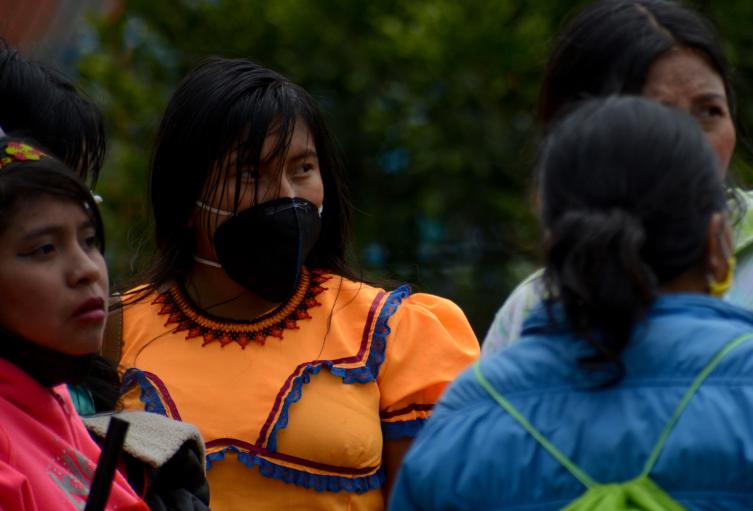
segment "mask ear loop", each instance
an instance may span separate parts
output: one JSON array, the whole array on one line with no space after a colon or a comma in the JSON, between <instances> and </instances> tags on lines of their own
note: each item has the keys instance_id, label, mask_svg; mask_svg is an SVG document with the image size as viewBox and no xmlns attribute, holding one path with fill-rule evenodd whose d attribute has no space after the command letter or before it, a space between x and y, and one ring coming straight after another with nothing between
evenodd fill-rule
<instances>
[{"instance_id":1,"label":"mask ear loop","mask_svg":"<svg viewBox=\"0 0 753 511\"><path fill-rule=\"evenodd\" d=\"M235 214L233 212L213 207L208 205L202 201L196 199L195 203L198 207L215 214L222 216L232 216ZM216 268L222 268L222 265L218 262L207 259L194 254L192 257L194 261L204 265ZM189 221L189 227L192 223L192 221Z\"/></svg>"},{"instance_id":2,"label":"mask ear loop","mask_svg":"<svg viewBox=\"0 0 753 511\"><path fill-rule=\"evenodd\" d=\"M203 264L207 266L218 268L222 268L222 265L219 263L199 256L194 254L193 256L193 260L201 264Z\"/></svg>"},{"instance_id":3,"label":"mask ear loop","mask_svg":"<svg viewBox=\"0 0 753 511\"><path fill-rule=\"evenodd\" d=\"M199 200L195 201L195 203L198 207L215 214L223 216L232 216L235 214L230 211L217 208L210 206L203 202Z\"/></svg>"}]
</instances>

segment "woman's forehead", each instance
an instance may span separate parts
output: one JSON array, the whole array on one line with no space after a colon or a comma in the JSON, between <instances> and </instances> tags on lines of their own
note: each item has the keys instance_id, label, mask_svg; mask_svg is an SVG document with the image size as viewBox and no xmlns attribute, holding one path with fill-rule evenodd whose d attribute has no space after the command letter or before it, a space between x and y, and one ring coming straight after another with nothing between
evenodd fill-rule
<instances>
[{"instance_id":1,"label":"woman's forehead","mask_svg":"<svg viewBox=\"0 0 753 511\"><path fill-rule=\"evenodd\" d=\"M286 126L279 121L271 125L260 144L259 137L253 138L251 133L247 132L240 138L220 160L221 167L247 163L253 163L257 161L263 165L269 164L281 158L284 160L289 158L316 157L317 149L314 138L306 122L299 118Z\"/></svg>"},{"instance_id":2,"label":"woman's forehead","mask_svg":"<svg viewBox=\"0 0 753 511\"><path fill-rule=\"evenodd\" d=\"M244 142L240 140L212 165L200 196L210 201L214 198L236 193L245 187L245 181L255 173L268 180L280 178L285 167L305 161L318 160L318 153L315 140L306 122L297 118L286 130L279 122L268 131L261 146L258 139Z\"/></svg>"},{"instance_id":3,"label":"woman's forehead","mask_svg":"<svg viewBox=\"0 0 753 511\"><path fill-rule=\"evenodd\" d=\"M727 101L725 84L722 78L703 54L695 50L684 48L672 50L656 59L649 69L643 88L643 95L672 104L681 104L699 98L710 98L714 97Z\"/></svg>"},{"instance_id":4,"label":"woman's forehead","mask_svg":"<svg viewBox=\"0 0 753 511\"><path fill-rule=\"evenodd\" d=\"M40 195L29 200L20 201L7 213L9 221L16 233L37 229L41 226L54 223L71 222L90 225L94 224L92 217L85 203L79 203L71 198L58 197L47 195Z\"/></svg>"}]
</instances>

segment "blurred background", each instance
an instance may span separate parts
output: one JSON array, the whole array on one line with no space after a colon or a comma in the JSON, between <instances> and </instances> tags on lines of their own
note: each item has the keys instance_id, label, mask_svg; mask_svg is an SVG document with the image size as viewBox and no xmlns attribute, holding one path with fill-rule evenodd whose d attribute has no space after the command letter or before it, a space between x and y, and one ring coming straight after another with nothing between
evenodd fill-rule
<instances>
[{"instance_id":1,"label":"blurred background","mask_svg":"<svg viewBox=\"0 0 753 511\"><path fill-rule=\"evenodd\" d=\"M537 265L539 236L530 188L538 134L533 115L547 53L554 34L583 2L560 0L242 0L0 0L0 34L29 57L53 65L68 74L103 109L108 129L110 151L96 191L103 196L110 269L115 286L126 281L151 255L145 179L154 135L169 94L183 76L204 56L247 57L284 74L316 96L343 148L356 209L353 260L368 278L385 278L409 282L414 288L452 298L465 310L479 338L483 338L494 313L517 282ZM753 122L752 82L753 2L743 0L687 2L715 21L737 74L738 114L742 130ZM733 167L743 184L751 182L750 152L740 143Z\"/></svg>"}]
</instances>

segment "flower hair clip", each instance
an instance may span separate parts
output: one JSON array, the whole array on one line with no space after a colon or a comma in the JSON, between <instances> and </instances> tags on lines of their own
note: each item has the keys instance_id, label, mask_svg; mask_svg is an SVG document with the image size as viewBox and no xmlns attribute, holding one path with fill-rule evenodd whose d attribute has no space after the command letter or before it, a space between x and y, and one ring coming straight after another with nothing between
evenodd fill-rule
<instances>
[{"instance_id":1,"label":"flower hair clip","mask_svg":"<svg viewBox=\"0 0 753 511\"><path fill-rule=\"evenodd\" d=\"M37 161L47 156L45 153L38 149L25 143L15 142L9 142L0 152L0 169L5 167L16 161Z\"/></svg>"}]
</instances>

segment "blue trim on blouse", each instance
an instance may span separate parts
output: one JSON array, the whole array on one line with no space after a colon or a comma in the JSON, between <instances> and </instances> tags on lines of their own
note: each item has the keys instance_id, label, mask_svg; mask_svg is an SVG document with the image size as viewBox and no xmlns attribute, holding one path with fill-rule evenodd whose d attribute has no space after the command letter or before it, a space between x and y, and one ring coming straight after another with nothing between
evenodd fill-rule
<instances>
[{"instance_id":1,"label":"blue trim on blouse","mask_svg":"<svg viewBox=\"0 0 753 511\"><path fill-rule=\"evenodd\" d=\"M385 480L384 468L380 468L374 475L355 477L351 478L340 476L313 474L307 472L278 465L254 454L242 451L234 446L228 446L217 452L206 455L207 470L211 469L212 462L224 460L226 451L237 454L237 459L247 467L252 468L258 465L260 473L265 477L273 478L284 482L320 492L328 491L333 492L346 491L361 494L381 487Z\"/></svg>"},{"instance_id":2,"label":"blue trim on blouse","mask_svg":"<svg viewBox=\"0 0 753 511\"><path fill-rule=\"evenodd\" d=\"M267 449L272 452L276 452L277 448L276 443L278 431L288 426L288 412L291 405L299 401L302 395L302 386L309 383L312 376L318 374L322 367L326 367L333 375L341 377L346 384L359 383L364 384L376 380L378 374L385 357L387 338L391 332L388 322L405 298L411 294L411 288L407 285L402 285L390 293L383 306L375 325L368 357L363 367L353 368L343 368L335 367L331 361L321 361L316 364L307 364L299 376L293 380L292 387L285 399L278 419L269 435Z\"/></svg>"},{"instance_id":3,"label":"blue trim on blouse","mask_svg":"<svg viewBox=\"0 0 753 511\"><path fill-rule=\"evenodd\" d=\"M427 419L421 418L411 420L386 423L382 421L382 432L384 440L396 440L404 438L413 438L419 433Z\"/></svg>"},{"instance_id":4,"label":"blue trim on blouse","mask_svg":"<svg viewBox=\"0 0 753 511\"><path fill-rule=\"evenodd\" d=\"M140 370L135 368L130 368L124 374L121 394L123 394L136 383L140 389L140 399L144 405L145 412L157 413L167 417L167 413L165 408L154 385L150 382L144 373Z\"/></svg>"},{"instance_id":5,"label":"blue trim on blouse","mask_svg":"<svg viewBox=\"0 0 753 511\"><path fill-rule=\"evenodd\" d=\"M352 369L336 368L330 368L331 373L343 378L344 383L367 383L376 379L385 356L387 338L391 332L388 322L401 304L403 300L411 294L411 289L409 285L402 285L390 293L386 300L375 325L369 355L364 366Z\"/></svg>"}]
</instances>

